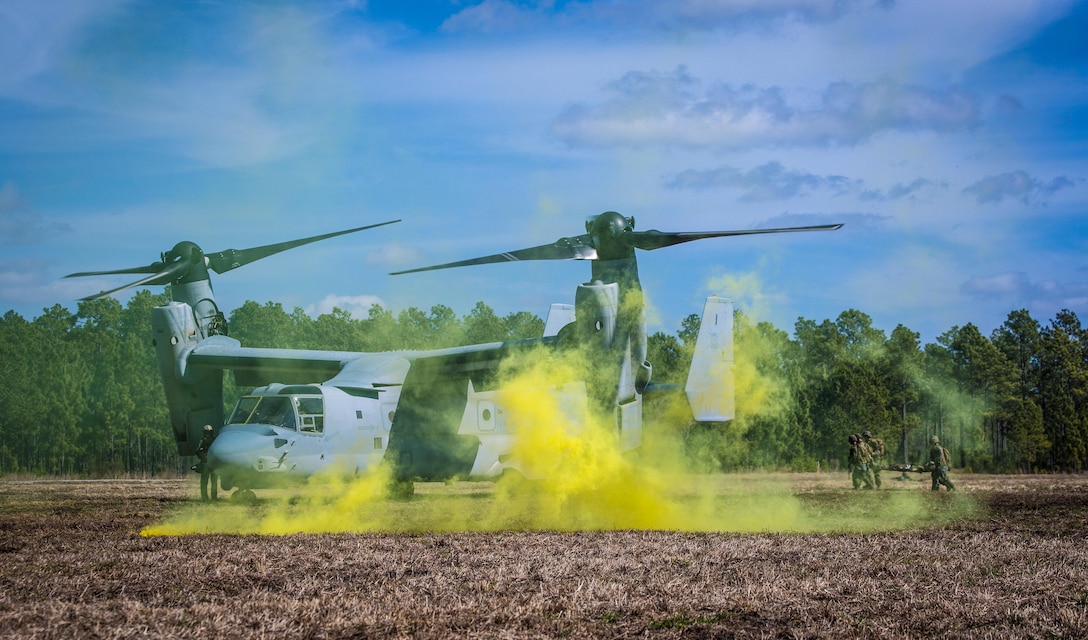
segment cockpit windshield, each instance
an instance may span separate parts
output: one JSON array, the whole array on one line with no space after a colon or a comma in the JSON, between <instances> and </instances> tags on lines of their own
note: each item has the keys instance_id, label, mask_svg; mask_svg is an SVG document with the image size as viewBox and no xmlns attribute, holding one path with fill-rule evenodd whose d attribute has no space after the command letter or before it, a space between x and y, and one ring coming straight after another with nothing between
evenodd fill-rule
<instances>
[{"instance_id":1,"label":"cockpit windshield","mask_svg":"<svg viewBox=\"0 0 1088 640\"><path fill-rule=\"evenodd\" d=\"M297 432L297 418L293 407L294 403L291 397L273 396L244 396L238 401L229 421L229 424L252 424L257 423L277 426Z\"/></svg>"}]
</instances>

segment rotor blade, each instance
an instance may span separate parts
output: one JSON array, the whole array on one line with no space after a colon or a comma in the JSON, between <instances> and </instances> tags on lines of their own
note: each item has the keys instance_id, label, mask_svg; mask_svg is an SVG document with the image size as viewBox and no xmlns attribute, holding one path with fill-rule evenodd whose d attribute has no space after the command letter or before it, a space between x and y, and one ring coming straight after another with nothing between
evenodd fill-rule
<instances>
[{"instance_id":1,"label":"rotor blade","mask_svg":"<svg viewBox=\"0 0 1088 640\"><path fill-rule=\"evenodd\" d=\"M629 245L639 249L651 250L706 238L792 232L815 231L836 230L842 227L842 223L836 224L799 227L708 232L663 232L656 230L649 230L641 232L632 232L622 236Z\"/></svg>"},{"instance_id":2,"label":"rotor blade","mask_svg":"<svg viewBox=\"0 0 1088 640\"><path fill-rule=\"evenodd\" d=\"M164 262L156 262L146 266L113 270L81 272L69 274L63 277L66 278L104 275L129 274L154 274L159 272L164 266Z\"/></svg>"},{"instance_id":3,"label":"rotor blade","mask_svg":"<svg viewBox=\"0 0 1088 640\"><path fill-rule=\"evenodd\" d=\"M591 238L587 233L579 236L561 239L553 243L545 245L482 257L437 265L407 270L392 272L391 275L396 275L473 265L530 260L593 260L597 258L597 250L591 245Z\"/></svg>"},{"instance_id":4,"label":"rotor blade","mask_svg":"<svg viewBox=\"0 0 1088 640\"><path fill-rule=\"evenodd\" d=\"M190 266L189 262L184 260L180 260L166 266L159 271L137 281L90 296L79 299L82 301L87 301L101 299L123 290L142 285L148 284L152 284L156 285L169 283L189 270ZM89 273L85 274L72 274L75 275L92 275ZM119 273L117 272L102 272L105 273Z\"/></svg>"},{"instance_id":5,"label":"rotor blade","mask_svg":"<svg viewBox=\"0 0 1088 640\"><path fill-rule=\"evenodd\" d=\"M399 222L399 219L301 239L239 250L229 249L216 253L206 254L209 267L220 274L263 258L297 247L322 240L334 237Z\"/></svg>"}]
</instances>

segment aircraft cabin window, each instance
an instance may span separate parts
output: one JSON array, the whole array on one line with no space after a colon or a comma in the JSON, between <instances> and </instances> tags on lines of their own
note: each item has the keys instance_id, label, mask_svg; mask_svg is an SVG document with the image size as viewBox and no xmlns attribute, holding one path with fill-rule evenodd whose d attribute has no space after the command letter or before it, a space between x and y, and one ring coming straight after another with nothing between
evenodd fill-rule
<instances>
[{"instance_id":1,"label":"aircraft cabin window","mask_svg":"<svg viewBox=\"0 0 1088 640\"><path fill-rule=\"evenodd\" d=\"M315 398L299 398L297 399L299 411L300 414L310 414L317 415L323 413L323 405L322 398L319 397Z\"/></svg>"},{"instance_id":2,"label":"aircraft cabin window","mask_svg":"<svg viewBox=\"0 0 1088 640\"><path fill-rule=\"evenodd\" d=\"M305 433L323 433L323 399L320 397L301 397L296 399L296 404L301 421L301 431Z\"/></svg>"}]
</instances>

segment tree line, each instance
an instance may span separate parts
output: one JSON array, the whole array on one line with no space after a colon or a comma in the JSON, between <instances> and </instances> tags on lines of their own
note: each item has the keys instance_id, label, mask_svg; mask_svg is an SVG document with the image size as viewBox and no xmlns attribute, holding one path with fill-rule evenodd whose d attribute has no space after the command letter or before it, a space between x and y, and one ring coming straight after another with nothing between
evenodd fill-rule
<instances>
[{"instance_id":1,"label":"tree line","mask_svg":"<svg viewBox=\"0 0 1088 640\"><path fill-rule=\"evenodd\" d=\"M1004 323L987 337L973 323L953 327L923 346L919 334L900 324L889 334L873 326L869 315L851 308L832 320L797 319L792 336L768 323L752 323L738 313L736 333L738 416L731 426L735 437L722 439L718 433L708 440L713 462L725 468L740 466L807 469L842 466L848 435L868 430L886 441L890 463L923 463L930 436L937 436L952 452L957 468L993 472L1081 472L1088 464L1088 333L1073 311L1063 310L1044 326L1023 309L1010 312ZM689 326L698 321L693 315L685 321ZM745 405L746 391L754 400Z\"/></svg>"},{"instance_id":2,"label":"tree line","mask_svg":"<svg viewBox=\"0 0 1088 640\"><path fill-rule=\"evenodd\" d=\"M1044 325L1024 310L1015 311L988 337L972 324L952 328L924 346L918 333L900 325L888 334L875 327L867 314L851 308L832 320L798 319L791 334L767 322L754 322L738 310L735 320L737 417L726 424L693 425L650 403L646 429L673 430L694 462L706 470L839 468L845 463L847 435L869 430L886 441L891 462L918 463L933 434L953 452L956 466L978 471L1079 472L1088 467L1088 333L1074 313L1065 309ZM81 302L75 312L56 304L31 321L10 310L0 320L0 472L81 476L153 475L183 472L189 461L178 458L151 343L150 311L168 298L143 290L123 305L112 298ZM230 334L247 346L350 351L429 349L541 336L544 320L526 311L500 316L482 301L461 318L450 307L411 308L395 313L376 304L362 320L340 309L313 318L297 307L289 313L278 303L247 302L229 314ZM656 382L684 383L700 318L691 314L674 335L658 331L649 337L649 356ZM227 409L241 391L227 375Z\"/></svg>"}]
</instances>

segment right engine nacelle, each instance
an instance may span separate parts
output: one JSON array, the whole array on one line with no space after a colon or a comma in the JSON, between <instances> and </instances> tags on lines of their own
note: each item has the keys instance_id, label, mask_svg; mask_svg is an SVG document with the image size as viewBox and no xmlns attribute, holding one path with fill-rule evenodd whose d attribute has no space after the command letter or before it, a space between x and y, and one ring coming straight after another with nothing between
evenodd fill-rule
<instances>
[{"instance_id":1,"label":"right engine nacelle","mask_svg":"<svg viewBox=\"0 0 1088 640\"><path fill-rule=\"evenodd\" d=\"M218 429L223 423L224 416L222 382L222 370L187 371L186 356L202 339L191 307L186 303L174 301L152 310L152 330L158 365L166 396L173 430L180 455L195 455L203 433L203 426L209 424ZM218 340L230 340L224 336L217 336Z\"/></svg>"}]
</instances>

